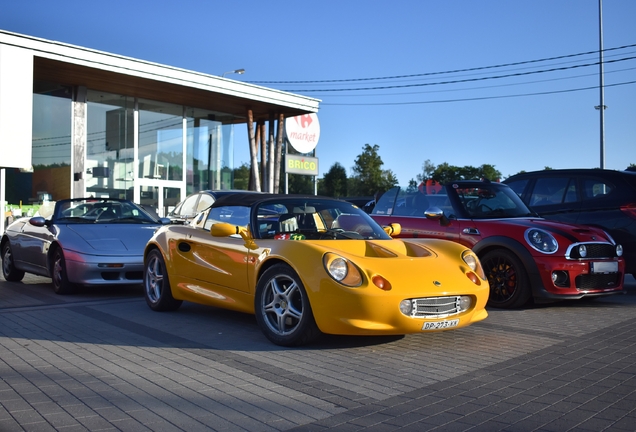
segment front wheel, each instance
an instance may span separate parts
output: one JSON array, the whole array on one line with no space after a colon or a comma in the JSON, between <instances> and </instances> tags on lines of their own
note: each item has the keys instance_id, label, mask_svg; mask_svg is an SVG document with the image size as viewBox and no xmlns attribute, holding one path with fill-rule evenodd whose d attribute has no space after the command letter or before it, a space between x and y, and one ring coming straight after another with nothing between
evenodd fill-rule
<instances>
[{"instance_id":1,"label":"front wheel","mask_svg":"<svg viewBox=\"0 0 636 432\"><path fill-rule=\"evenodd\" d=\"M529 301L531 294L529 279L525 268L519 259L512 252L502 249L488 252L480 259L490 285L490 294L488 302L488 306L500 308L517 308L523 306Z\"/></svg>"},{"instance_id":2,"label":"front wheel","mask_svg":"<svg viewBox=\"0 0 636 432\"><path fill-rule=\"evenodd\" d=\"M259 326L267 338L275 344L283 346L295 346L308 343L316 339L321 333L315 322L308 297L305 289L298 275L287 264L277 264L266 270L259 280L257 286L255 300L255 314Z\"/></svg>"},{"instance_id":3,"label":"front wheel","mask_svg":"<svg viewBox=\"0 0 636 432\"><path fill-rule=\"evenodd\" d=\"M52 264L52 270L51 274L54 291L55 293L60 295L71 294L75 292L75 286L69 282L67 274L64 255L61 248L57 247L53 253Z\"/></svg>"},{"instance_id":4,"label":"front wheel","mask_svg":"<svg viewBox=\"0 0 636 432\"><path fill-rule=\"evenodd\" d=\"M20 270L16 268L11 249L9 242L7 241L2 249L2 269L5 280L17 282L22 280L26 272Z\"/></svg>"},{"instance_id":5,"label":"front wheel","mask_svg":"<svg viewBox=\"0 0 636 432\"><path fill-rule=\"evenodd\" d=\"M143 282L145 298L148 305L153 311L173 311L178 309L181 305L182 301L173 298L164 259L160 251L156 249L149 251L145 261L144 274Z\"/></svg>"}]
</instances>

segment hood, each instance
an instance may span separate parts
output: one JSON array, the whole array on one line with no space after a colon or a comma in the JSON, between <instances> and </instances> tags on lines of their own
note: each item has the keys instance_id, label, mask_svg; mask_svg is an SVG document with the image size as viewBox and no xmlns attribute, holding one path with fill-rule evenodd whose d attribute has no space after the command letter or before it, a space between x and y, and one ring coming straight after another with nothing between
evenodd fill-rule
<instances>
[{"instance_id":1,"label":"hood","mask_svg":"<svg viewBox=\"0 0 636 432\"><path fill-rule=\"evenodd\" d=\"M540 218L513 218L509 219L473 220L472 223L484 234L488 231L490 236L500 234L507 229L524 231L529 228L538 228L549 232L556 237L564 238L572 242L613 242L606 232L600 228L583 225L578 225L548 220Z\"/></svg>"},{"instance_id":2,"label":"hood","mask_svg":"<svg viewBox=\"0 0 636 432\"><path fill-rule=\"evenodd\" d=\"M89 253L93 252L97 254L112 254L141 255L148 241L159 225L133 224L74 224L62 226L58 237L65 247L72 249L78 249L84 252ZM76 237L75 241L79 240L83 240L84 244L88 244L89 248L82 247L78 244L68 244L73 242L72 237ZM69 233L74 235L64 235Z\"/></svg>"}]
</instances>

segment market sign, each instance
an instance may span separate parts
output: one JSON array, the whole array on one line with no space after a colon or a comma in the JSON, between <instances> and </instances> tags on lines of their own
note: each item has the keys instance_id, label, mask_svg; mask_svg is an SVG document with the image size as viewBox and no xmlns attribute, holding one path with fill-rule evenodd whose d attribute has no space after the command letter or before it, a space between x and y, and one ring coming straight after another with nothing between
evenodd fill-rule
<instances>
[{"instance_id":1,"label":"market sign","mask_svg":"<svg viewBox=\"0 0 636 432\"><path fill-rule=\"evenodd\" d=\"M313 113L290 117L285 120L285 131L287 139L293 148L300 153L306 154L312 152L317 145L320 135L320 127L317 115L318 114Z\"/></svg>"},{"instance_id":2,"label":"market sign","mask_svg":"<svg viewBox=\"0 0 636 432\"><path fill-rule=\"evenodd\" d=\"M285 172L289 174L299 174L317 176L318 174L318 158L287 154L285 157Z\"/></svg>"}]
</instances>

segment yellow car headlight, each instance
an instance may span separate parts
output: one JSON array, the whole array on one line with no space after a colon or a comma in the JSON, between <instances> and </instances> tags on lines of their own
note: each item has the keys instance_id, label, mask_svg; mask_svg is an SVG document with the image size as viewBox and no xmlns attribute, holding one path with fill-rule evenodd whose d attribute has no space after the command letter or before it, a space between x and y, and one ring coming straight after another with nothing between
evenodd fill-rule
<instances>
[{"instance_id":1,"label":"yellow car headlight","mask_svg":"<svg viewBox=\"0 0 636 432\"><path fill-rule=\"evenodd\" d=\"M474 273L478 275L481 279L485 279L485 273L477 256L470 250L465 250L462 254L462 259Z\"/></svg>"},{"instance_id":2,"label":"yellow car headlight","mask_svg":"<svg viewBox=\"0 0 636 432\"><path fill-rule=\"evenodd\" d=\"M358 268L350 261L334 253L326 253L323 258L323 262L326 272L336 281L344 285L353 287L362 285L362 276Z\"/></svg>"}]
</instances>

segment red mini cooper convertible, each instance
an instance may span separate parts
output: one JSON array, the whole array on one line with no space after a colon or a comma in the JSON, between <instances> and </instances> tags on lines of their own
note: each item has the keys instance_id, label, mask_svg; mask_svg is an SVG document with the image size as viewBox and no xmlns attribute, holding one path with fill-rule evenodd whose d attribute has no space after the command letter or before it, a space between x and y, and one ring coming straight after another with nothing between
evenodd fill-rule
<instances>
[{"instance_id":1,"label":"red mini cooper convertible","mask_svg":"<svg viewBox=\"0 0 636 432\"><path fill-rule=\"evenodd\" d=\"M504 308L521 307L531 299L539 301L578 298L611 294L622 291L625 265L622 255L623 249L602 229L545 220L532 212L509 187L503 184L479 181L454 181L443 186L434 194L427 194L420 190L408 191L396 187L383 194L370 215L383 226L396 221L402 228L400 237L415 237L449 239L473 249L480 259L490 284L489 306Z\"/></svg>"}]
</instances>

